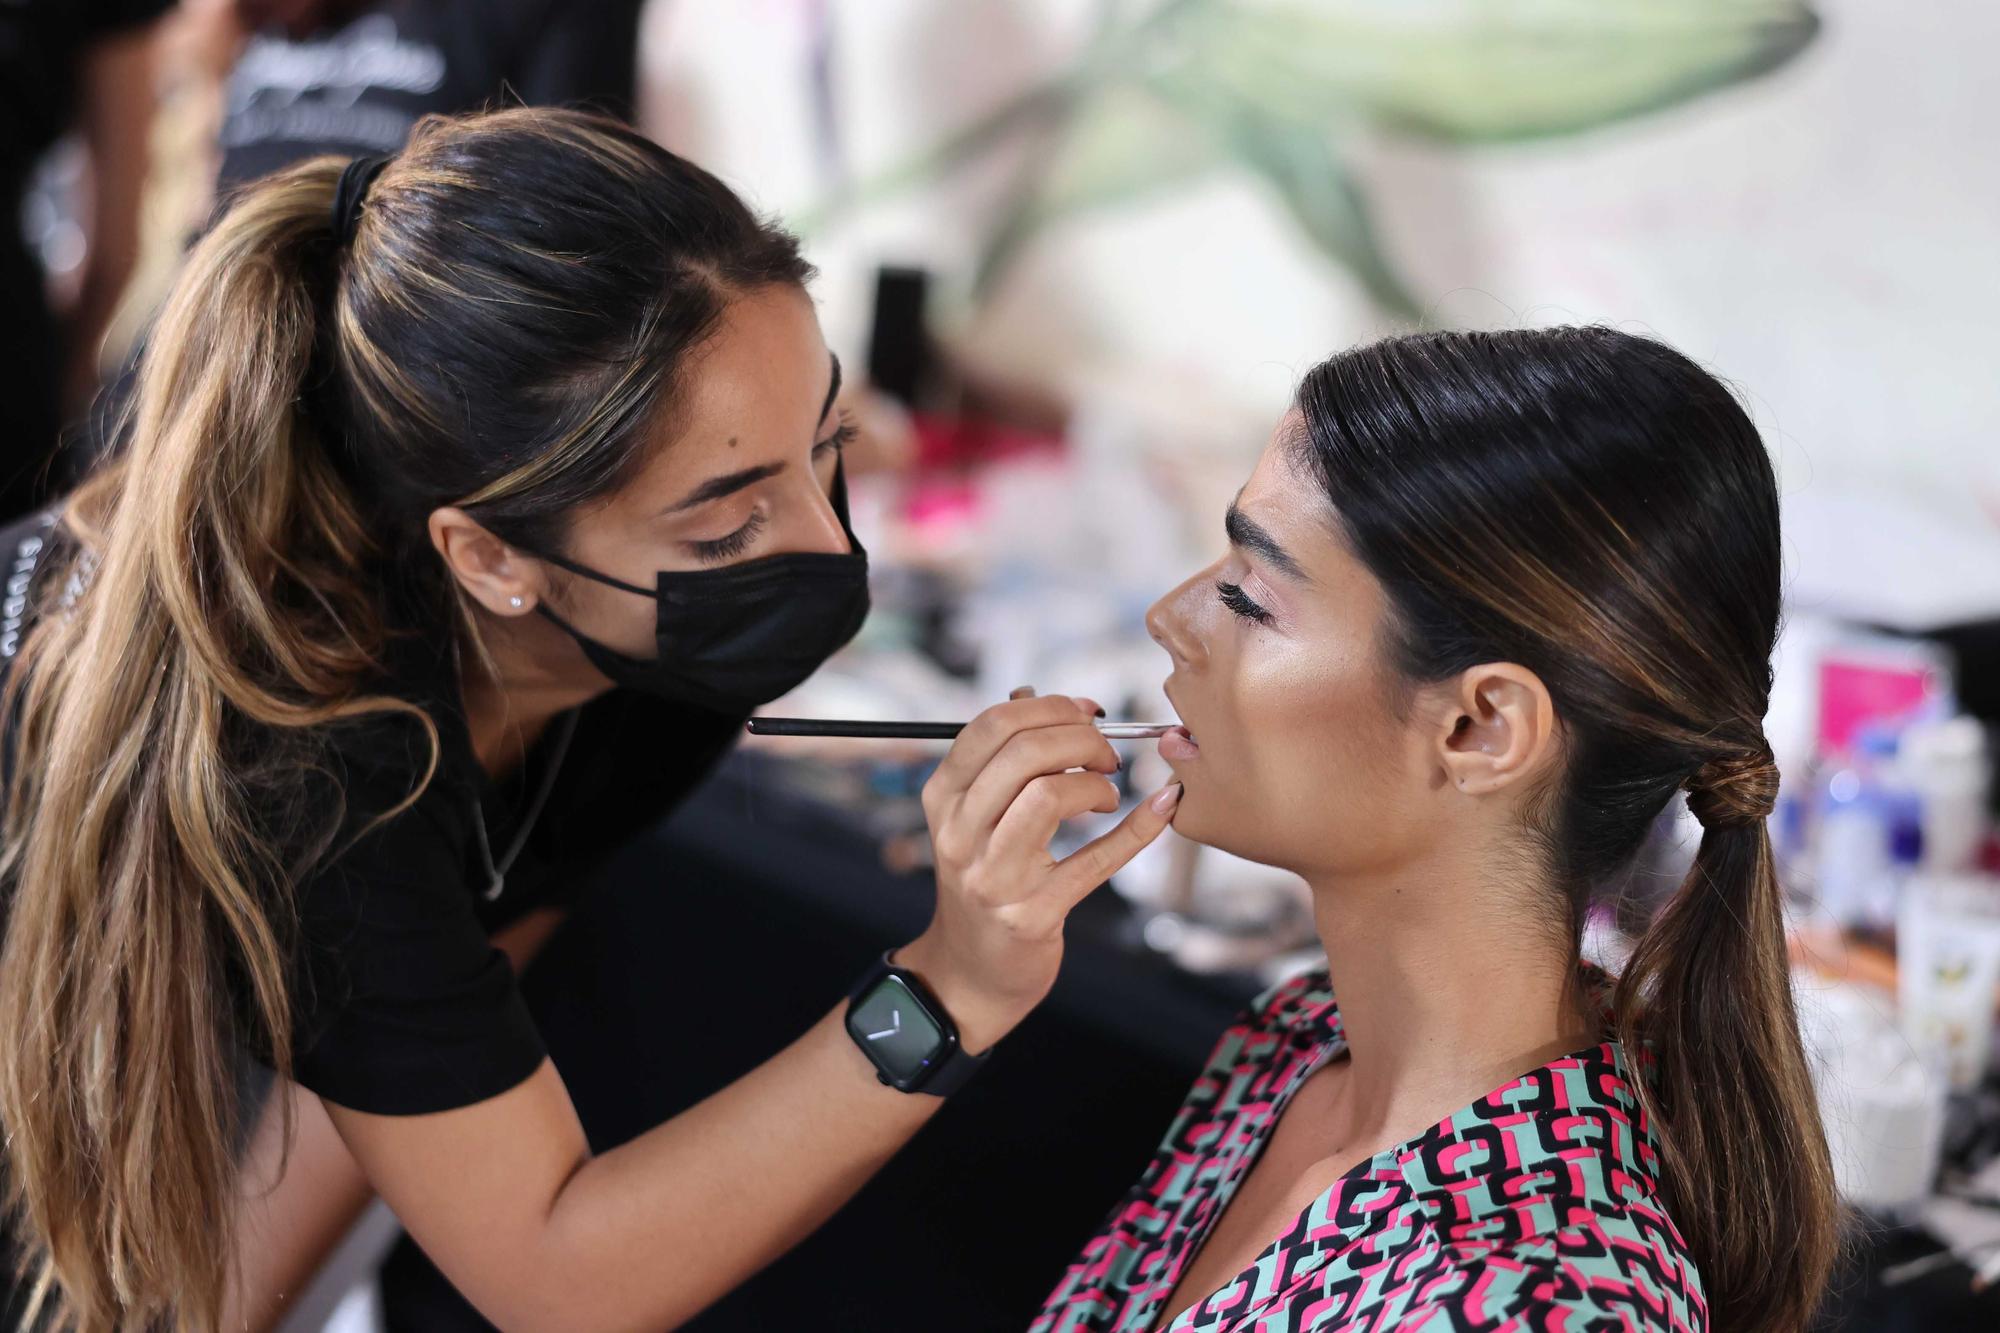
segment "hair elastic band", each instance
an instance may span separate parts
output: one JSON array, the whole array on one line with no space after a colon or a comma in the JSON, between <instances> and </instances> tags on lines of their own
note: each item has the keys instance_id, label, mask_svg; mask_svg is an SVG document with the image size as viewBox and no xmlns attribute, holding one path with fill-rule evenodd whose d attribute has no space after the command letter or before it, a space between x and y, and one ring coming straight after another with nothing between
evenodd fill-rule
<instances>
[{"instance_id":1,"label":"hair elastic band","mask_svg":"<svg viewBox=\"0 0 2000 1333\"><path fill-rule=\"evenodd\" d=\"M337 184L331 212L331 224L336 243L343 248L351 242L359 221L361 207L374 180L391 159L390 154L370 154L353 159L343 170Z\"/></svg>"}]
</instances>

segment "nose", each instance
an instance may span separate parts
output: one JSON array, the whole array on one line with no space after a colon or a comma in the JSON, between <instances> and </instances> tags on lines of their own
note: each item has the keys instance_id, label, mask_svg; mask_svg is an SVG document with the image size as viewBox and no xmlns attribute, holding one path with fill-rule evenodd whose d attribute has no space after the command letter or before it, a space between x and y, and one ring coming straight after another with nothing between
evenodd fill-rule
<instances>
[{"instance_id":1,"label":"nose","mask_svg":"<svg viewBox=\"0 0 2000 1333\"><path fill-rule=\"evenodd\" d=\"M1185 611L1203 575L1197 573L1154 603L1147 612L1146 623L1149 634L1171 657L1176 669L1199 667L1205 660L1205 651Z\"/></svg>"},{"instance_id":2,"label":"nose","mask_svg":"<svg viewBox=\"0 0 2000 1333\"><path fill-rule=\"evenodd\" d=\"M834 507L831 495L808 472L807 483L811 492L810 504L792 549L810 553L849 554L852 549L846 529Z\"/></svg>"}]
</instances>

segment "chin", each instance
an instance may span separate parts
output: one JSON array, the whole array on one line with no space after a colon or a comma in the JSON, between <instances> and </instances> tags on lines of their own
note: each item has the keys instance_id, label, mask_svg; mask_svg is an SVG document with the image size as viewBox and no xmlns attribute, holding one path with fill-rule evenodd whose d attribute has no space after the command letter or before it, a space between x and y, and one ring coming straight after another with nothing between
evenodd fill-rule
<instances>
[{"instance_id":1,"label":"chin","mask_svg":"<svg viewBox=\"0 0 2000 1333\"><path fill-rule=\"evenodd\" d=\"M1184 780L1183 793L1176 810L1172 826L1176 834L1185 839L1244 859L1269 864L1268 857L1259 854L1259 847L1254 836L1247 836L1241 820L1233 817L1226 801L1218 801L1214 794Z\"/></svg>"},{"instance_id":2,"label":"chin","mask_svg":"<svg viewBox=\"0 0 2000 1333\"><path fill-rule=\"evenodd\" d=\"M1171 826L1174 832L1184 839L1209 846L1215 846L1214 831L1204 816L1201 799L1194 796L1184 787L1182 795L1176 808Z\"/></svg>"},{"instance_id":3,"label":"chin","mask_svg":"<svg viewBox=\"0 0 2000 1333\"><path fill-rule=\"evenodd\" d=\"M1171 828L1183 839L1250 862L1304 876L1306 866L1319 864L1313 853L1323 853L1337 835L1327 833L1325 842L1314 836L1311 848L1299 847L1298 829L1277 828L1251 820L1243 804L1191 784L1185 787Z\"/></svg>"}]
</instances>

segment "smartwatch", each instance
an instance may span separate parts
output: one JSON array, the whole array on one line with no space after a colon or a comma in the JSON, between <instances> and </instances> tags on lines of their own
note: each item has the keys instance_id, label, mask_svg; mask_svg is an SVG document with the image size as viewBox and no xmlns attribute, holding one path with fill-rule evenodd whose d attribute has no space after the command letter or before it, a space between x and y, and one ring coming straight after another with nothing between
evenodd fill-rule
<instances>
[{"instance_id":1,"label":"smartwatch","mask_svg":"<svg viewBox=\"0 0 2000 1333\"><path fill-rule=\"evenodd\" d=\"M879 1082L904 1092L921 1092L942 1097L958 1090L982 1065L986 1056L965 1052L949 1014L915 974L889 961L892 950L884 954L851 991L844 1025L851 1038L876 1067Z\"/></svg>"}]
</instances>

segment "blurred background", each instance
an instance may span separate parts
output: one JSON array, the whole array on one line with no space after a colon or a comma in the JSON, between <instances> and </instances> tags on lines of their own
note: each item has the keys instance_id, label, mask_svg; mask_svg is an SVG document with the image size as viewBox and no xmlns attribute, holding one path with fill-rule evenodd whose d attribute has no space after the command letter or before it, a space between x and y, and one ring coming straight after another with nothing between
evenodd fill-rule
<instances>
[{"instance_id":1,"label":"blurred background","mask_svg":"<svg viewBox=\"0 0 2000 1333\"><path fill-rule=\"evenodd\" d=\"M856 644L774 714L961 719L1018 685L1093 695L1124 717L1167 717L1145 606L1222 548L1221 516L1308 366L1333 351L1398 329L1601 322L1663 338L1736 385L1778 461L1785 502L1788 620L1768 727L1785 780L1774 825L1794 914L1799 990L1857 1242L1824 1321L1829 1329L2000 1327L2000 1074L1993 1059L2000 921L1990 756L2000 700L1999 164L1991 75L2000 10L1961 0L954 0L13 0L0 7L0 164L20 228L0 236L2 516L60 494L106 445L121 383L188 242L230 188L303 155L393 150L418 114L510 101L594 104L630 117L804 235L828 338L852 375L854 521L875 558L877 614ZM823 1232L698 1322L707 1329L905 1327L912 1307L953 1329L1021 1328L1078 1243L1143 1164L1215 1034L1258 988L1315 960L1299 884L1169 836L1079 910L1058 991L954 1106ZM942 747L772 740L748 743L688 809L623 854L526 983L595 1144L606 1148L709 1093L806 1027L867 960L929 918L928 848L915 796ZM294 1321L296 1328L483 1328L379 1214ZM1605 889L1588 945L1612 964L1691 857L1695 830L1676 805L1628 879ZM744 998L735 1042L677 1040L683 1001L755 969L788 982ZM1134 798L1164 777L1146 746L1126 773ZM657 1068L615 1055L659 1048Z\"/></svg>"}]
</instances>

